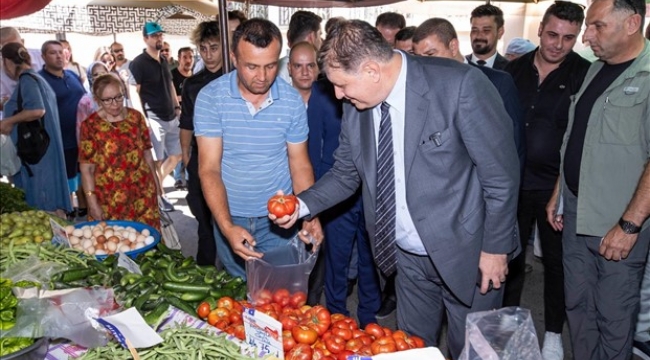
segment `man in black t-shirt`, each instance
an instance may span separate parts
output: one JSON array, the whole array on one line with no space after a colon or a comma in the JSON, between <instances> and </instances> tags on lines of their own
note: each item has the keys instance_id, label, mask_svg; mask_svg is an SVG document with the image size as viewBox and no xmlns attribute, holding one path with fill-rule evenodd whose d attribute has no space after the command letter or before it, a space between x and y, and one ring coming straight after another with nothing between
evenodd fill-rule
<instances>
[{"instance_id":1,"label":"man in black t-shirt","mask_svg":"<svg viewBox=\"0 0 650 360\"><path fill-rule=\"evenodd\" d=\"M626 360L632 357L634 329L639 311L639 294L650 242L650 223L646 221L650 214L650 167L648 163L650 148L650 42L644 39L642 31L646 8L644 0L595 0L588 9L584 37L599 60L592 64L581 88L572 101L569 113L569 121L561 152L562 159L560 178L547 208L547 219L555 229L563 231L562 248L565 279L565 302L574 358L596 360Z\"/></svg>"},{"instance_id":2,"label":"man in black t-shirt","mask_svg":"<svg viewBox=\"0 0 650 360\"><path fill-rule=\"evenodd\" d=\"M183 102L182 101L181 97L183 85L185 80L192 76L192 71L194 63L194 51L189 47L183 47L178 50L178 66L171 70L172 80L177 96L179 103ZM186 171L186 164L181 160L175 168L173 173L175 181L174 187L178 190L186 190L186 181L185 177Z\"/></svg>"},{"instance_id":3,"label":"man in black t-shirt","mask_svg":"<svg viewBox=\"0 0 650 360\"><path fill-rule=\"evenodd\" d=\"M187 183L188 191L186 199L192 213L198 221L198 249L196 258L199 265L214 265L217 258L216 253L216 246L212 224L212 214L204 198L198 173L198 150L196 140L193 134L194 130L193 118L195 101L201 89L210 82L222 75L222 63L220 33L219 25L217 21L201 22L193 31L190 38L193 44L198 47L200 56L204 65L203 69L185 81L182 91L182 110L180 120L180 138L183 162L187 165L188 179Z\"/></svg>"},{"instance_id":4,"label":"man in black t-shirt","mask_svg":"<svg viewBox=\"0 0 650 360\"><path fill-rule=\"evenodd\" d=\"M562 234L551 227L546 220L545 208L553 192L560 168L560 149L566 128L571 95L575 94L581 86L590 63L572 50L578 38L584 18L583 6L570 2L556 2L546 10L538 30L540 44L537 49L509 62L504 69L512 75L518 90L521 104L524 111L526 154L518 206L518 219L522 249L522 253L510 262L504 295L504 306L519 306L524 283L525 271L526 246L536 223L539 233L543 256L544 274L544 320L545 332L541 356L546 360L563 359L562 332L565 320L564 283L562 260Z\"/></svg>"}]
</instances>

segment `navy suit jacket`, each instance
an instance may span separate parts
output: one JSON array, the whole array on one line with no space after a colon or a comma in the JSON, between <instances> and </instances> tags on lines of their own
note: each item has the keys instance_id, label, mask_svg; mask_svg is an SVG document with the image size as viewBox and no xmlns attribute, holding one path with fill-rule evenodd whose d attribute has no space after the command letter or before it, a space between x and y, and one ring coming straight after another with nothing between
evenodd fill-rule
<instances>
[{"instance_id":1,"label":"navy suit jacket","mask_svg":"<svg viewBox=\"0 0 650 360\"><path fill-rule=\"evenodd\" d=\"M312 90L308 104L307 113L309 129L308 154L313 167L316 180L328 171L334 164L334 151L339 147L339 136L341 129L341 122L343 111L342 102L335 97L333 85L325 78L313 82Z\"/></svg>"},{"instance_id":2,"label":"navy suit jacket","mask_svg":"<svg viewBox=\"0 0 650 360\"><path fill-rule=\"evenodd\" d=\"M506 111L512 120L514 133L514 139L520 163L520 169L522 177L525 163L526 153L525 128L523 124L524 118L524 113L519 100L518 90L511 75L507 72L483 66L479 66L469 62L469 64L477 68L483 72L496 88L504 104Z\"/></svg>"}]
</instances>

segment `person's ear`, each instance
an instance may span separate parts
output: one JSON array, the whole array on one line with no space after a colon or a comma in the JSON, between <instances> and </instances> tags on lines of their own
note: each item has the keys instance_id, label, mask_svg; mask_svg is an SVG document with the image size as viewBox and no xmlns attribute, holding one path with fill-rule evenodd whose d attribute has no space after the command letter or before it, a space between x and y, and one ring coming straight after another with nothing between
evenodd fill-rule
<instances>
[{"instance_id":1,"label":"person's ear","mask_svg":"<svg viewBox=\"0 0 650 360\"><path fill-rule=\"evenodd\" d=\"M457 38L455 38L450 41L449 46L450 49L454 58L458 55L459 49L459 42Z\"/></svg>"},{"instance_id":2,"label":"person's ear","mask_svg":"<svg viewBox=\"0 0 650 360\"><path fill-rule=\"evenodd\" d=\"M497 39L501 39L504 33L504 28L503 26L497 29Z\"/></svg>"},{"instance_id":3,"label":"person's ear","mask_svg":"<svg viewBox=\"0 0 650 360\"><path fill-rule=\"evenodd\" d=\"M366 76L370 78L372 82L378 83L381 79L381 66L377 62L370 60L365 61L367 62L362 63L360 67L362 75Z\"/></svg>"}]
</instances>

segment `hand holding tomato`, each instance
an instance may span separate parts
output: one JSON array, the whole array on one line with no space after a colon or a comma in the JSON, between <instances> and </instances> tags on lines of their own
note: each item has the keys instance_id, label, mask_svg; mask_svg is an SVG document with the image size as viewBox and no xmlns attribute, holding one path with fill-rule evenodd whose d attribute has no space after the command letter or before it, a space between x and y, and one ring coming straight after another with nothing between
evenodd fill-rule
<instances>
[{"instance_id":1,"label":"hand holding tomato","mask_svg":"<svg viewBox=\"0 0 650 360\"><path fill-rule=\"evenodd\" d=\"M299 207L299 202L296 196L290 195L284 195L283 190L278 190L275 196L271 197L267 205L269 212L268 217L277 225L282 228L289 229L295 224L298 219Z\"/></svg>"}]
</instances>

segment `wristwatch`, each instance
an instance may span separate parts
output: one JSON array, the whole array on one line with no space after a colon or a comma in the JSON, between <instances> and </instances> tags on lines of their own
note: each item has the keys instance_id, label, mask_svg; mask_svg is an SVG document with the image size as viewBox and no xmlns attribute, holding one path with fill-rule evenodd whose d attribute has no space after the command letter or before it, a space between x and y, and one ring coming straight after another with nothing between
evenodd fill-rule
<instances>
[{"instance_id":1,"label":"wristwatch","mask_svg":"<svg viewBox=\"0 0 650 360\"><path fill-rule=\"evenodd\" d=\"M637 225L630 221L625 220L621 217L618 224L624 232L624 233L629 234L636 234L640 232L641 231L641 227Z\"/></svg>"}]
</instances>

